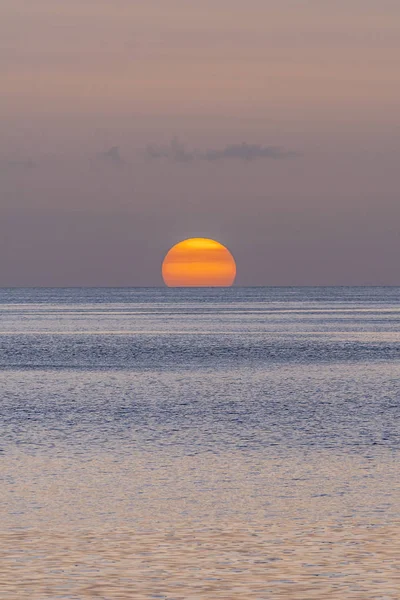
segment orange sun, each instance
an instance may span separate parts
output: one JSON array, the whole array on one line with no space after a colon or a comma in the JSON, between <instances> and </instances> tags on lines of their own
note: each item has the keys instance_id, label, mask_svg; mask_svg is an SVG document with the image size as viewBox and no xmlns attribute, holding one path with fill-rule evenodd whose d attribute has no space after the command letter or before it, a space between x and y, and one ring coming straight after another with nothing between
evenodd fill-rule
<instances>
[{"instance_id":1,"label":"orange sun","mask_svg":"<svg viewBox=\"0 0 400 600\"><path fill-rule=\"evenodd\" d=\"M192 238L180 242L171 248L165 257L162 266L162 274L165 284L170 287L227 287L233 284L236 274L236 263L231 253L225 246L214 240L203 238Z\"/></svg>"}]
</instances>

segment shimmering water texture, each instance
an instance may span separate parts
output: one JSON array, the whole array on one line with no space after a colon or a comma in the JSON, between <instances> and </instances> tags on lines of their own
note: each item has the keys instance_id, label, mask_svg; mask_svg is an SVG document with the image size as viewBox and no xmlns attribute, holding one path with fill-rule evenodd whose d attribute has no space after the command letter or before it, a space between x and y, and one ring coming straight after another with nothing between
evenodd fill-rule
<instances>
[{"instance_id":1,"label":"shimmering water texture","mask_svg":"<svg viewBox=\"0 0 400 600\"><path fill-rule=\"evenodd\" d=\"M200 289L124 289L0 290L0 600L154 599L183 600L198 599L346 599L379 600L400 598L400 398L400 288L206 288Z\"/></svg>"}]
</instances>

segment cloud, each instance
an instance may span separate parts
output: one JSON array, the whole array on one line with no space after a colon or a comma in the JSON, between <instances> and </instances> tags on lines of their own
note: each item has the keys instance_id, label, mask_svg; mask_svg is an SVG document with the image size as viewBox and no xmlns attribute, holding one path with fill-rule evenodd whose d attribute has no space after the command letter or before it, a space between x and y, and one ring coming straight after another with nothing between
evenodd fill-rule
<instances>
[{"instance_id":1,"label":"cloud","mask_svg":"<svg viewBox=\"0 0 400 600\"><path fill-rule=\"evenodd\" d=\"M274 146L263 146L244 142L237 144L228 145L221 149L208 149L204 151L198 150L190 150L182 143L178 139L174 138L168 145L162 146L152 145L147 147L146 152L147 157L153 159L168 159L175 162L186 163L196 161L204 161L213 162L227 160L238 160L247 162L259 159L284 159L296 156L296 152L286 150L280 147Z\"/></svg>"},{"instance_id":2,"label":"cloud","mask_svg":"<svg viewBox=\"0 0 400 600\"><path fill-rule=\"evenodd\" d=\"M105 152L101 152L98 156L109 163L115 166L122 166L126 164L125 159L121 156L120 151L118 146L114 146Z\"/></svg>"}]
</instances>

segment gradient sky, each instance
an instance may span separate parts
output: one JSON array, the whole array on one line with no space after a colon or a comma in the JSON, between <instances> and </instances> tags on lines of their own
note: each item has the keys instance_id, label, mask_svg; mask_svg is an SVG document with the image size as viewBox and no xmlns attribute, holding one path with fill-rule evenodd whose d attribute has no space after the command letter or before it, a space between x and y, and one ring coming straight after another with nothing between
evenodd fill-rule
<instances>
[{"instance_id":1,"label":"gradient sky","mask_svg":"<svg viewBox=\"0 0 400 600\"><path fill-rule=\"evenodd\" d=\"M0 6L0 286L65 285L162 285L161 264L167 250L181 239L194 236L215 238L228 247L238 261L237 285L379 284L400 285L400 0L113 0L2 0Z\"/></svg>"}]
</instances>

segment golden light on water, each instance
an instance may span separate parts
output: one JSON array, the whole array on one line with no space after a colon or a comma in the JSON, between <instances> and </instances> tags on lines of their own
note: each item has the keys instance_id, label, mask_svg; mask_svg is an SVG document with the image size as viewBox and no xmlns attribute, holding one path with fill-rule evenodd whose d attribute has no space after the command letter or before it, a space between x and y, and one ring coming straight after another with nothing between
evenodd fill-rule
<instances>
[{"instance_id":1,"label":"golden light on water","mask_svg":"<svg viewBox=\"0 0 400 600\"><path fill-rule=\"evenodd\" d=\"M170 287L228 287L233 284L236 276L236 262L228 249L217 241L206 238L191 238L180 242L171 248L165 257L162 266L162 274L165 284Z\"/></svg>"}]
</instances>

